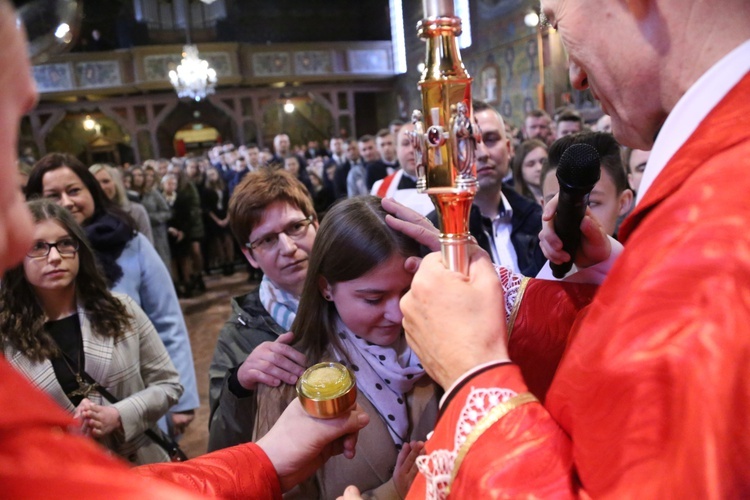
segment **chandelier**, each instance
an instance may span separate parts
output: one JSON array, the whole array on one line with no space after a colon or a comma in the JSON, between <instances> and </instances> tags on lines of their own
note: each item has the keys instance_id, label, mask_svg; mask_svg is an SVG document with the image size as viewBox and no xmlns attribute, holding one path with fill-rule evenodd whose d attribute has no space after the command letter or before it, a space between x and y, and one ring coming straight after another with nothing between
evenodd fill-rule
<instances>
[{"instance_id":1,"label":"chandelier","mask_svg":"<svg viewBox=\"0 0 750 500\"><path fill-rule=\"evenodd\" d=\"M190 44L183 46L182 60L175 70L169 70L170 83L174 86L179 98L190 98L198 101L215 92L215 86L217 82L217 75L215 70L211 68L206 60L200 59L197 46Z\"/></svg>"}]
</instances>

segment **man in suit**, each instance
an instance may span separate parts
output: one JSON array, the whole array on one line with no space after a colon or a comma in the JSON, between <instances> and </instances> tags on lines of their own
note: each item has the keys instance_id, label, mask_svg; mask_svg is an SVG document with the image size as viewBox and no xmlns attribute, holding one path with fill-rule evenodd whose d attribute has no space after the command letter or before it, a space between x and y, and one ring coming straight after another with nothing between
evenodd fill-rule
<instances>
[{"instance_id":1,"label":"man in suit","mask_svg":"<svg viewBox=\"0 0 750 500\"><path fill-rule=\"evenodd\" d=\"M293 155L298 158L300 167L303 168L307 165L307 163L304 157L300 155L296 155L292 152L290 140L288 134L283 133L275 135L273 142L274 148L274 153L272 157L268 162L268 166L274 166L278 168L283 168L285 158Z\"/></svg>"},{"instance_id":2,"label":"man in suit","mask_svg":"<svg viewBox=\"0 0 750 500\"><path fill-rule=\"evenodd\" d=\"M399 166L394 141L394 137L388 129L382 129L376 135L375 142L378 158L373 157L371 161L366 160L367 188L371 190L375 182L382 179L398 170Z\"/></svg>"},{"instance_id":3,"label":"man in suit","mask_svg":"<svg viewBox=\"0 0 750 500\"><path fill-rule=\"evenodd\" d=\"M347 195L347 177L351 168L351 164L346 157L344 147L344 140L338 137L334 137L330 139L329 145L331 150L331 157L324 166L324 171L328 171L329 168L334 168L333 181L332 181L335 199L345 198Z\"/></svg>"},{"instance_id":4,"label":"man in suit","mask_svg":"<svg viewBox=\"0 0 750 500\"><path fill-rule=\"evenodd\" d=\"M476 153L478 189L470 214L470 231L482 248L488 252L496 264L502 265L526 276L535 276L546 260L540 248L538 235L542 227L541 222L542 211L541 206L524 197L503 183L509 172L510 141L507 137L502 117L495 109L483 102L474 101L475 118L482 133L482 141L478 144Z\"/></svg>"}]
</instances>

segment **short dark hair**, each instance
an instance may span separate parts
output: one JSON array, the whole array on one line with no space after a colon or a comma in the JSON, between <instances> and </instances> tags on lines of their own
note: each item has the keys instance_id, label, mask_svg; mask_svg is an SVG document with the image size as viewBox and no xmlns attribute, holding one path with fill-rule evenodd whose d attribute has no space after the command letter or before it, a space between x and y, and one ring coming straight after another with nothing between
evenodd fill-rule
<instances>
[{"instance_id":1,"label":"short dark hair","mask_svg":"<svg viewBox=\"0 0 750 500\"><path fill-rule=\"evenodd\" d=\"M358 139L358 142L363 143L364 143L376 140L375 139L375 137L373 135L369 134L365 134Z\"/></svg>"},{"instance_id":2,"label":"short dark hair","mask_svg":"<svg viewBox=\"0 0 750 500\"><path fill-rule=\"evenodd\" d=\"M261 168L247 174L235 189L230 199L228 209L230 227L240 246L248 242L250 234L255 227L260 221L267 206L276 201L284 201L300 209L304 215L316 217L316 213L308 190L300 181L287 171L282 169Z\"/></svg>"},{"instance_id":3,"label":"short dark hair","mask_svg":"<svg viewBox=\"0 0 750 500\"><path fill-rule=\"evenodd\" d=\"M629 189L626 171L623 165L619 144L611 133L597 132L586 132L565 136L556 140L550 147L548 153L548 158L550 170L557 168L561 157L565 150L573 144L588 144L595 148L600 156L602 169L609 174L615 186L617 194L622 193L625 189Z\"/></svg>"},{"instance_id":4,"label":"short dark hair","mask_svg":"<svg viewBox=\"0 0 750 500\"><path fill-rule=\"evenodd\" d=\"M383 128L379 130L376 135L377 138L381 138L392 134L388 128Z\"/></svg>"},{"instance_id":5,"label":"short dark hair","mask_svg":"<svg viewBox=\"0 0 750 500\"><path fill-rule=\"evenodd\" d=\"M497 110L485 101L475 99L472 101L472 105L474 112L489 110L497 111Z\"/></svg>"},{"instance_id":6,"label":"short dark hair","mask_svg":"<svg viewBox=\"0 0 750 500\"><path fill-rule=\"evenodd\" d=\"M565 110L557 116L557 122L569 121L573 122L577 122L583 126L583 120L580 114L573 110Z\"/></svg>"},{"instance_id":7,"label":"short dark hair","mask_svg":"<svg viewBox=\"0 0 750 500\"><path fill-rule=\"evenodd\" d=\"M545 117L549 119L551 119L549 115L546 111L539 109L533 109L526 114L525 118L533 117L536 118Z\"/></svg>"}]
</instances>

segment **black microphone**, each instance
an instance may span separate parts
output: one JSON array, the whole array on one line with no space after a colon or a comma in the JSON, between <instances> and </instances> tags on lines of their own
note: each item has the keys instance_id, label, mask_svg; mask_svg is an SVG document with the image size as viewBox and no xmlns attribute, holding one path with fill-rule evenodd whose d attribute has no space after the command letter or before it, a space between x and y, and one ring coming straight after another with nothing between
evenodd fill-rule
<instances>
[{"instance_id":1,"label":"black microphone","mask_svg":"<svg viewBox=\"0 0 750 500\"><path fill-rule=\"evenodd\" d=\"M554 228L557 235L562 241L564 250L572 257L569 261L558 265L550 262L550 266L555 277L559 279L564 277L571 269L575 255L580 245L580 225L585 213L590 193L600 177L600 157L595 148L588 144L579 143L570 145L561 155L556 174L560 188L557 209L554 221Z\"/></svg>"}]
</instances>

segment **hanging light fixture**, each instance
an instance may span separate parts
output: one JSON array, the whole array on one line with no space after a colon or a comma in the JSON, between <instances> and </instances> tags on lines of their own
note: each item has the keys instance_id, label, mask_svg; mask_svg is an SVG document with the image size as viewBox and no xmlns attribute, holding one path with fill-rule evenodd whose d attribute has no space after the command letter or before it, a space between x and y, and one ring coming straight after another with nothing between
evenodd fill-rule
<instances>
[{"instance_id":1,"label":"hanging light fixture","mask_svg":"<svg viewBox=\"0 0 750 500\"><path fill-rule=\"evenodd\" d=\"M183 47L182 59L180 64L176 69L169 72L170 81L180 98L190 98L198 101L215 92L215 86L217 82L217 75L215 70L211 68L206 60L201 59L196 45L188 44Z\"/></svg>"},{"instance_id":2,"label":"hanging light fixture","mask_svg":"<svg viewBox=\"0 0 750 500\"><path fill-rule=\"evenodd\" d=\"M95 129L97 123L90 115L86 115L86 116L82 123L83 124L83 128L88 131L91 131Z\"/></svg>"},{"instance_id":3,"label":"hanging light fixture","mask_svg":"<svg viewBox=\"0 0 750 500\"><path fill-rule=\"evenodd\" d=\"M197 46L191 43L190 30L191 24L190 5L186 3L187 18L186 23L186 44L183 49L181 62L175 70L170 70L169 75L170 81L177 93L179 98L189 98L198 101L215 92L215 86L217 82L217 75L215 70L210 67L207 61L200 58Z\"/></svg>"}]
</instances>

